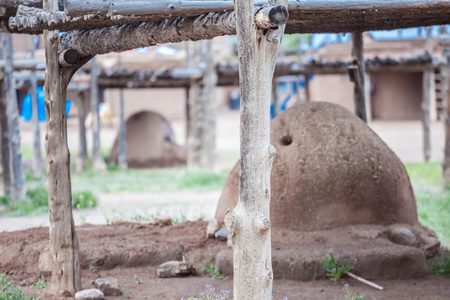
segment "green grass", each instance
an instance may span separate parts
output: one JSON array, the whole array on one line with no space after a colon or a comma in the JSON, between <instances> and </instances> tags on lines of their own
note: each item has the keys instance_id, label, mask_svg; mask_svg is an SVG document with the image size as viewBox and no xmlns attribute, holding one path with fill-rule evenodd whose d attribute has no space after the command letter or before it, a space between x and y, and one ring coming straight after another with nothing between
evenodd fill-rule
<instances>
[{"instance_id":1,"label":"green grass","mask_svg":"<svg viewBox=\"0 0 450 300\"><path fill-rule=\"evenodd\" d=\"M100 193L118 193L123 192L136 193L159 192L168 192L184 190L195 190L200 191L221 189L226 181L227 173L214 174L206 171L198 171L192 172L188 171L184 168L156 169L130 169L120 170L117 166L108 167L106 174L99 175L91 170L81 174L74 173L72 176L72 183L74 188L81 187L95 187Z\"/></svg>"},{"instance_id":2,"label":"green grass","mask_svg":"<svg viewBox=\"0 0 450 300\"><path fill-rule=\"evenodd\" d=\"M39 300L39 298L29 297L26 296L20 288L19 286L16 286L7 280L5 274L0 274L0 300Z\"/></svg>"},{"instance_id":3,"label":"green grass","mask_svg":"<svg viewBox=\"0 0 450 300\"><path fill-rule=\"evenodd\" d=\"M438 262L434 263L433 263L428 266L429 270L430 273L439 276L450 278L450 250L448 249L443 249L442 253L441 253L436 257Z\"/></svg>"},{"instance_id":4,"label":"green grass","mask_svg":"<svg viewBox=\"0 0 450 300\"><path fill-rule=\"evenodd\" d=\"M442 169L441 164L437 162L431 163L423 163L405 164L406 168L414 187L415 194L419 219L422 224L432 229L436 232L438 239L442 242L450 241L450 191L443 188L441 183L442 173Z\"/></svg>"},{"instance_id":5,"label":"green grass","mask_svg":"<svg viewBox=\"0 0 450 300\"><path fill-rule=\"evenodd\" d=\"M411 163L405 164L406 169L411 180L419 185L425 185L430 186L437 187L441 186L442 172L442 167L440 163L436 162L429 163Z\"/></svg>"}]
</instances>

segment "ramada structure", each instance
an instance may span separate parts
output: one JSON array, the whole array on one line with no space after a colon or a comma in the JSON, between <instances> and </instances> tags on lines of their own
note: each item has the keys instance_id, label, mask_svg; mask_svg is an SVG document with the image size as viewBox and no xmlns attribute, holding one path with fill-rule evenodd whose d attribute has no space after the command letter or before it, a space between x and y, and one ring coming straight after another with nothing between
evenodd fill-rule
<instances>
[{"instance_id":1,"label":"ramada structure","mask_svg":"<svg viewBox=\"0 0 450 300\"><path fill-rule=\"evenodd\" d=\"M366 120L364 93L364 60L362 46L362 31L381 30L447 24L450 20L450 1L417 1L413 0L391 1L384 0L375 2L363 0L347 1L312 0L296 1L273 0L267 1L240 0L232 1L205 1L183 0L178 1L120 0L105 1L99 0L0 0L0 30L5 33L44 34L46 42L45 102L47 117L46 143L50 226L50 245L53 262L52 269L52 291L71 296L81 288L78 241L72 216L69 153L67 146L67 129L64 103L68 84L76 71L98 54L123 51L146 46L185 41L209 40L217 36L238 34L238 42L241 101L241 124L240 199L236 208L224 217L234 245L234 299L271 299L272 279L269 206L270 200L270 173L275 150L269 142L269 114L273 73L281 39L284 33L352 32L353 49L352 54L353 60L347 69L355 84L355 112L361 119ZM446 119L447 136L445 170L450 169L450 119ZM2 81L9 82L8 74L12 72L11 62L6 61L4 70L1 74ZM441 65L448 75L449 51ZM442 41L449 48L449 41Z\"/></svg>"}]
</instances>

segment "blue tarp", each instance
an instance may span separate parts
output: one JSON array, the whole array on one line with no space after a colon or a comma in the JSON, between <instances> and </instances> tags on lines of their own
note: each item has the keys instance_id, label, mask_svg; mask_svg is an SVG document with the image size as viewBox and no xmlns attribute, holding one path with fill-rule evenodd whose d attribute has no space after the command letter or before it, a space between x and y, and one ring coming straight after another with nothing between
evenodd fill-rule
<instances>
[{"instance_id":1,"label":"blue tarp","mask_svg":"<svg viewBox=\"0 0 450 300\"><path fill-rule=\"evenodd\" d=\"M31 94L28 93L23 99L21 108L20 117L21 121L27 122L31 120L32 116L32 103ZM37 91L38 114L38 118L40 122L45 122L46 118L44 96L44 92L42 87L37 87L36 91ZM68 116L71 106L71 100L67 100L66 103L66 115Z\"/></svg>"}]
</instances>

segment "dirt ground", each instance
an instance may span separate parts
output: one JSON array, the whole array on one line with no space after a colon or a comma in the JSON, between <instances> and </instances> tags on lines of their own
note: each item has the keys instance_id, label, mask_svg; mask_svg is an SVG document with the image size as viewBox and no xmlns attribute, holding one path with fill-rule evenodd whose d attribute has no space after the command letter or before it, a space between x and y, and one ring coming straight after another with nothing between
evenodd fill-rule
<instances>
[{"instance_id":1,"label":"dirt ground","mask_svg":"<svg viewBox=\"0 0 450 300\"><path fill-rule=\"evenodd\" d=\"M157 266L165 261L185 259L193 263L197 270L202 266L201 261L206 262L215 257L217 253L229 250L225 242L204 238L207 221L186 222L173 226L161 227L157 225L141 223L118 223L111 225L84 225L77 228L77 232L80 243L80 257L82 269L82 288L92 288L96 277L114 277L118 279L122 291L131 299L178 299L199 296L205 289L206 285L210 285L218 291L222 289L232 291L232 279L229 275L224 279L215 279L199 274L187 277L166 279L158 278L156 274ZM347 294L344 284L349 283L349 292L364 294L370 299L434 299L450 299L450 279L428 275L420 278L397 280L384 278L373 281L384 287L385 291L379 291L346 277L336 284L322 276L324 270L318 270L318 280L304 282L294 280L277 276L276 269L273 290L274 299L344 299ZM50 281L50 267L48 259L48 228L44 227L20 231L0 233L0 273L6 273L9 280L21 286L27 295L37 296L43 299L60 299L50 295L49 288L41 290L33 290L29 288L41 276ZM273 234L274 257L279 257L276 251L287 247L286 241L292 241L291 252L298 248L300 239L293 239L291 233L284 233L285 238L282 242L277 235ZM107 299L123 299L125 296L108 296ZM140 284L135 279L136 275L140 278ZM328 251L326 244L323 250Z\"/></svg>"}]
</instances>

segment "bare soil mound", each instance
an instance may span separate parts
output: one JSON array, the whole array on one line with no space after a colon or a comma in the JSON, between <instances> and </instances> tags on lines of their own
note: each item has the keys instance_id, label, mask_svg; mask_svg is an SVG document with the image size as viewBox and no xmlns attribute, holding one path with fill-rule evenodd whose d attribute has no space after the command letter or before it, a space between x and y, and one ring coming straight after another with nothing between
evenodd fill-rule
<instances>
[{"instance_id":1,"label":"bare soil mound","mask_svg":"<svg viewBox=\"0 0 450 300\"><path fill-rule=\"evenodd\" d=\"M120 223L100 226L88 225L77 227L77 232L80 242L83 288L92 288L96 278L112 276L118 279L122 290L132 299L181 299L181 297L199 296L205 289L205 285L213 285L217 292L221 289L232 290L232 279L229 261L225 258L231 251L224 242L204 239L207 221L185 222L175 226L162 227L150 224L130 223ZM321 261L331 245L324 237L324 233L309 233L305 237L299 231L278 230L273 232L274 299L281 299L286 296L290 299L344 299L347 292L343 285L347 281L350 285L350 291L364 293L371 299L420 299L425 300L450 299L450 279L428 275L419 278L398 280L392 280L390 275L398 275L386 273L375 282L385 287L385 292L378 291L347 278L335 284L328 280L300 281L325 278L325 272ZM9 280L21 285L27 295L39 296L43 299L58 299L49 294L49 289L39 290L30 290L30 285L35 283L41 275L48 281L50 277L48 255L48 228L35 228L23 231L0 233L0 273L6 273ZM183 257L198 269L211 259L215 260L215 265L220 265L227 278L223 280L198 275L180 278L161 279L156 276L156 266L168 260L182 260ZM340 254L354 252L358 259L353 272L359 275L367 268L382 262L374 249L361 256L353 243L361 239L367 240L365 245L368 249L374 239L373 228L367 228L368 231L347 227L344 231L353 237L345 244L341 243L333 252ZM402 269L414 268L413 259L419 250L412 247L408 251L403 249L404 257ZM304 248L311 253L306 256L299 254L299 248ZM344 233L330 231L328 235L333 235L337 238ZM123 296L108 296L107 299L124 299ZM386 240L385 245L388 252L393 250Z\"/></svg>"},{"instance_id":2,"label":"bare soil mound","mask_svg":"<svg viewBox=\"0 0 450 300\"><path fill-rule=\"evenodd\" d=\"M184 148L174 142L175 141L174 134L169 122L164 117L157 113L149 111L141 111L129 117L126 123L126 159L129 167L134 168L169 167L177 165L181 165L186 163L186 152ZM119 133L118 133L110 153L108 163L117 163L118 159Z\"/></svg>"}]
</instances>

